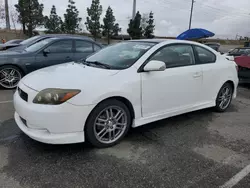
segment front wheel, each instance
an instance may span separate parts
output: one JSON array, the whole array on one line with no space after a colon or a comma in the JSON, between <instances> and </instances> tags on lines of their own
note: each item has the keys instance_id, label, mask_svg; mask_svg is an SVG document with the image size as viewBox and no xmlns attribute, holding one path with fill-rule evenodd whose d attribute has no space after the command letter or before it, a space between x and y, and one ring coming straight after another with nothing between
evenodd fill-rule
<instances>
[{"instance_id":1,"label":"front wheel","mask_svg":"<svg viewBox=\"0 0 250 188\"><path fill-rule=\"evenodd\" d=\"M216 105L215 109L219 112L223 112L228 108L231 103L233 95L233 88L232 84L228 83L225 83L221 88L218 94L216 101Z\"/></svg>"},{"instance_id":2,"label":"front wheel","mask_svg":"<svg viewBox=\"0 0 250 188\"><path fill-rule=\"evenodd\" d=\"M93 145L100 148L103 148L112 146L116 144L123 139L123 138L127 133L131 125L131 116L128 107L123 103L117 100L113 99L109 100L107 100L101 103L94 109L90 115L86 124L86 128L85 128L87 140Z\"/></svg>"}]
</instances>

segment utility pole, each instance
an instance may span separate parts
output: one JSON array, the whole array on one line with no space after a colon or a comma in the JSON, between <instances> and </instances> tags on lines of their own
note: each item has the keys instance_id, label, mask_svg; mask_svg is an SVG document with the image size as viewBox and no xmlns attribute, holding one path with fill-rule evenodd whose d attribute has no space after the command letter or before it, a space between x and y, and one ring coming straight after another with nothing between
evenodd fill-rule
<instances>
[{"instance_id":1,"label":"utility pole","mask_svg":"<svg viewBox=\"0 0 250 188\"><path fill-rule=\"evenodd\" d=\"M134 19L136 14L136 0L133 0L133 6L132 19Z\"/></svg>"},{"instance_id":2,"label":"utility pole","mask_svg":"<svg viewBox=\"0 0 250 188\"><path fill-rule=\"evenodd\" d=\"M193 6L195 1L193 0L192 0L191 9L190 16L189 27L189 31L191 29L192 21L193 10Z\"/></svg>"},{"instance_id":3,"label":"utility pole","mask_svg":"<svg viewBox=\"0 0 250 188\"><path fill-rule=\"evenodd\" d=\"M8 0L5 0L5 15L6 19L5 17L6 21L6 29L10 30L10 24L9 11Z\"/></svg>"}]
</instances>

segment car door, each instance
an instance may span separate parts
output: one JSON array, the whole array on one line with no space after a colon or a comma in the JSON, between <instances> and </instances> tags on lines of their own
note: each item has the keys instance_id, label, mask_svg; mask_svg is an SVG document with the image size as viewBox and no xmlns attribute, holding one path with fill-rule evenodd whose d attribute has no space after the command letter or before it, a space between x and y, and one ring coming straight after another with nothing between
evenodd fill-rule
<instances>
[{"instance_id":1,"label":"car door","mask_svg":"<svg viewBox=\"0 0 250 188\"><path fill-rule=\"evenodd\" d=\"M208 103L214 101L215 101L217 91L216 88L221 88L218 86L215 85L219 83L220 75L223 74L224 69L221 63L216 64L216 55L211 51L209 49L194 45L194 48L197 59L196 63L200 65L202 69L203 78L203 82L201 92L201 97L202 103Z\"/></svg>"},{"instance_id":2,"label":"car door","mask_svg":"<svg viewBox=\"0 0 250 188\"><path fill-rule=\"evenodd\" d=\"M92 42L84 40L75 40L75 44L74 47L75 45L74 54L74 60L76 61L80 59L85 59L94 52L94 47Z\"/></svg>"},{"instance_id":3,"label":"car door","mask_svg":"<svg viewBox=\"0 0 250 188\"><path fill-rule=\"evenodd\" d=\"M42 50L36 55L36 63L37 69L50 66L64 63L69 62L73 60L73 40L69 39L65 40L61 39L50 44Z\"/></svg>"},{"instance_id":4,"label":"car door","mask_svg":"<svg viewBox=\"0 0 250 188\"><path fill-rule=\"evenodd\" d=\"M154 115L168 113L188 108L194 106L200 102L200 89L202 85L202 71L200 66L195 65L195 59L193 49L191 45L183 44L177 44L173 45L168 45L162 48L152 55L148 60L148 62L151 60L156 60L165 62L167 68L165 71L149 72L141 72L142 88L142 111L143 117L153 116Z\"/></svg>"}]
</instances>

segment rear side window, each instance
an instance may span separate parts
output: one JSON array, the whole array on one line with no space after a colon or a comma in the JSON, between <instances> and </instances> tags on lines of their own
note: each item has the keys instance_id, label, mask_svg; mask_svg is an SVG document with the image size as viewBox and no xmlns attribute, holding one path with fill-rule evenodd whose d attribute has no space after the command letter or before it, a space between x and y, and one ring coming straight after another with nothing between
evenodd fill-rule
<instances>
[{"instance_id":1,"label":"rear side window","mask_svg":"<svg viewBox=\"0 0 250 188\"><path fill-rule=\"evenodd\" d=\"M92 43L81 40L76 40L76 53L86 53L93 52L93 48Z\"/></svg>"},{"instance_id":2,"label":"rear side window","mask_svg":"<svg viewBox=\"0 0 250 188\"><path fill-rule=\"evenodd\" d=\"M216 60L216 55L210 51L204 48L197 46L195 46L196 51L198 56L198 61L199 59L198 63L201 64L214 63Z\"/></svg>"}]
</instances>

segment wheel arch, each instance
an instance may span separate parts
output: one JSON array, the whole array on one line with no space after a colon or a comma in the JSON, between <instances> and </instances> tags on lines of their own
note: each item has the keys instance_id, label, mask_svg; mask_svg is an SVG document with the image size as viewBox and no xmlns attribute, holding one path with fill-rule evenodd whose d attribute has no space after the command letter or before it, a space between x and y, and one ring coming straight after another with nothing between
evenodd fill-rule
<instances>
[{"instance_id":1,"label":"wheel arch","mask_svg":"<svg viewBox=\"0 0 250 188\"><path fill-rule=\"evenodd\" d=\"M119 101L125 104L129 110L131 117L132 121L134 120L135 116L135 111L133 106L131 102L131 101L124 97L120 96L111 96L113 97L109 97L104 99L97 103L93 109L92 109L87 118L85 122L84 128L84 130L86 126L85 126L88 121L90 116L95 108L101 103L108 100L114 99Z\"/></svg>"},{"instance_id":2,"label":"wheel arch","mask_svg":"<svg viewBox=\"0 0 250 188\"><path fill-rule=\"evenodd\" d=\"M12 66L18 68L21 72L23 77L25 74L26 74L24 70L21 66L14 64L9 63L7 64L0 65L0 68L6 66Z\"/></svg>"},{"instance_id":3,"label":"wheel arch","mask_svg":"<svg viewBox=\"0 0 250 188\"><path fill-rule=\"evenodd\" d=\"M234 94L235 90L236 87L233 81L232 80L228 80L223 84L228 83L233 87L233 92Z\"/></svg>"}]
</instances>

